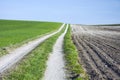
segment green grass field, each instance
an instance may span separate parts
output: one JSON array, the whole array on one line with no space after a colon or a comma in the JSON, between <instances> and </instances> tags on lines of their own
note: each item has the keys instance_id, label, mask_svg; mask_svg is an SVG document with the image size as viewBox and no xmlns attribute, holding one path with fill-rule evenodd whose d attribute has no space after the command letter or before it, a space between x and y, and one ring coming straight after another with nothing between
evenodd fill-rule
<instances>
[{"instance_id":1,"label":"green grass field","mask_svg":"<svg viewBox=\"0 0 120 80\"><path fill-rule=\"evenodd\" d=\"M49 22L39 22L35 21L37 22L33 21L23 21L7 20L0 20L0 48L3 47L5 47L13 45L18 43L22 43L21 42L31 38L35 37L39 35L45 34L49 32L51 32L58 29L60 27L61 23Z\"/></svg>"},{"instance_id":2,"label":"green grass field","mask_svg":"<svg viewBox=\"0 0 120 80\"><path fill-rule=\"evenodd\" d=\"M64 32L65 28L63 30L45 41L45 42L42 43L35 49L27 55L18 63L13 68L15 69L9 69L11 70L4 74L3 73L2 79L5 80L42 80L42 78L44 75L44 74L46 67L46 62L48 58L49 55L52 51L53 46L58 37ZM43 22L27 21L23 21L5 20L0 20L0 48L13 46L17 44L20 44L25 41L29 41L30 39L34 39L38 37L39 36L47 34L45 33L50 33L58 29L62 24L63 23L47 22ZM77 77L73 79L75 80L88 80L88 76L81 65L79 64L78 59L78 55L77 50L72 41L71 34L71 30L69 25L69 28L67 34L66 33L63 47L64 46L65 61L66 65L65 68L66 68L68 75L69 73L68 79L71 79L77 75L80 75ZM4 55L1 53L6 53L5 50L1 50L0 55Z\"/></svg>"},{"instance_id":3,"label":"green grass field","mask_svg":"<svg viewBox=\"0 0 120 80\"><path fill-rule=\"evenodd\" d=\"M31 21L23 21L7 20L0 20L0 56L1 56L8 53L8 49L7 51L6 47L10 49L14 49L14 48L19 46L29 41L44 35L52 32L58 29L62 24L62 23L49 22L45 22Z\"/></svg>"},{"instance_id":4,"label":"green grass field","mask_svg":"<svg viewBox=\"0 0 120 80\"><path fill-rule=\"evenodd\" d=\"M15 70L10 71L10 73L6 73L4 77L3 75L3 80L42 80L42 78L44 74L44 72L46 68L46 62L50 53L52 52L52 48L57 39L61 34L62 33L64 32L65 28L63 28L63 30L55 35L48 39L44 42L41 44L34 50L22 60L21 61L14 69Z\"/></svg>"}]
</instances>

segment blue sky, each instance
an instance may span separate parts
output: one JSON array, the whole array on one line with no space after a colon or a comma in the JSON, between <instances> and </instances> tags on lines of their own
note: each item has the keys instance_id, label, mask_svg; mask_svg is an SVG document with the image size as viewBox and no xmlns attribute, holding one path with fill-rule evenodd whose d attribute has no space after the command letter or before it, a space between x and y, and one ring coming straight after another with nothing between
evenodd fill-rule
<instances>
[{"instance_id":1,"label":"blue sky","mask_svg":"<svg viewBox=\"0 0 120 80\"><path fill-rule=\"evenodd\" d=\"M9 19L26 20L32 20L47 21L72 23L87 24L105 24L120 23L120 0L0 0L0 19Z\"/></svg>"}]
</instances>

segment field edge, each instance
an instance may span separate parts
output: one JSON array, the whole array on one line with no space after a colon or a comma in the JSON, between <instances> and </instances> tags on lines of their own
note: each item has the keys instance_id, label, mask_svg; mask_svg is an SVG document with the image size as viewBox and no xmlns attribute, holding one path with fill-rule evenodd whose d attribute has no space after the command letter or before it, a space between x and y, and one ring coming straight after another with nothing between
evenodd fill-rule
<instances>
[{"instance_id":1,"label":"field edge","mask_svg":"<svg viewBox=\"0 0 120 80\"><path fill-rule=\"evenodd\" d=\"M81 64L79 64L78 53L76 48L74 44L73 43L71 35L71 30L70 25L69 23L69 27L64 39L65 39L64 42L64 52L65 56L66 68L65 66L66 70L67 75L68 73L67 78L69 79L71 79L74 80L72 79L77 80L88 80L88 76L84 70Z\"/></svg>"}]
</instances>

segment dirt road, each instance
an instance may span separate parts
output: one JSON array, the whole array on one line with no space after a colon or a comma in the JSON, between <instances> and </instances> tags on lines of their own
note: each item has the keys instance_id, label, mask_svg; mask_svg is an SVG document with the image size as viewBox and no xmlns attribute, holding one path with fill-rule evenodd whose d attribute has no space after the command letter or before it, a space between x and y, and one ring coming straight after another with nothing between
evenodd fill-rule
<instances>
[{"instance_id":1,"label":"dirt road","mask_svg":"<svg viewBox=\"0 0 120 80\"><path fill-rule=\"evenodd\" d=\"M47 63L47 68L45 72L45 76L44 76L43 80L66 80L65 75L64 66L64 62L63 55L64 57L63 52L63 43L64 37L67 31L68 27L68 24L63 34L61 34L61 35L57 40L54 46L53 47L53 52L51 53Z\"/></svg>"},{"instance_id":2,"label":"dirt road","mask_svg":"<svg viewBox=\"0 0 120 80\"><path fill-rule=\"evenodd\" d=\"M25 44L18 48L13 51L12 51L8 54L1 57L0 60L0 73L4 72L5 70L9 68L20 60L26 55L39 45L41 43L50 37L54 35L62 30L65 24L63 24L59 29L59 30L48 35L41 37L38 39L31 41L26 44Z\"/></svg>"}]
</instances>

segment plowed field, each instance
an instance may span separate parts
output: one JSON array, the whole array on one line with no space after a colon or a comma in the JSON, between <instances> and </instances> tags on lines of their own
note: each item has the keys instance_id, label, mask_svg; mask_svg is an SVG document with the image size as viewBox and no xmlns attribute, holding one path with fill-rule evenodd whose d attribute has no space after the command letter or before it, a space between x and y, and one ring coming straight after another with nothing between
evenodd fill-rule
<instances>
[{"instance_id":1,"label":"plowed field","mask_svg":"<svg viewBox=\"0 0 120 80\"><path fill-rule=\"evenodd\" d=\"M91 26L71 25L72 31L72 37L73 41L76 46L79 53L79 58L83 66L87 72L90 76L90 80L120 80L120 26Z\"/></svg>"}]
</instances>

